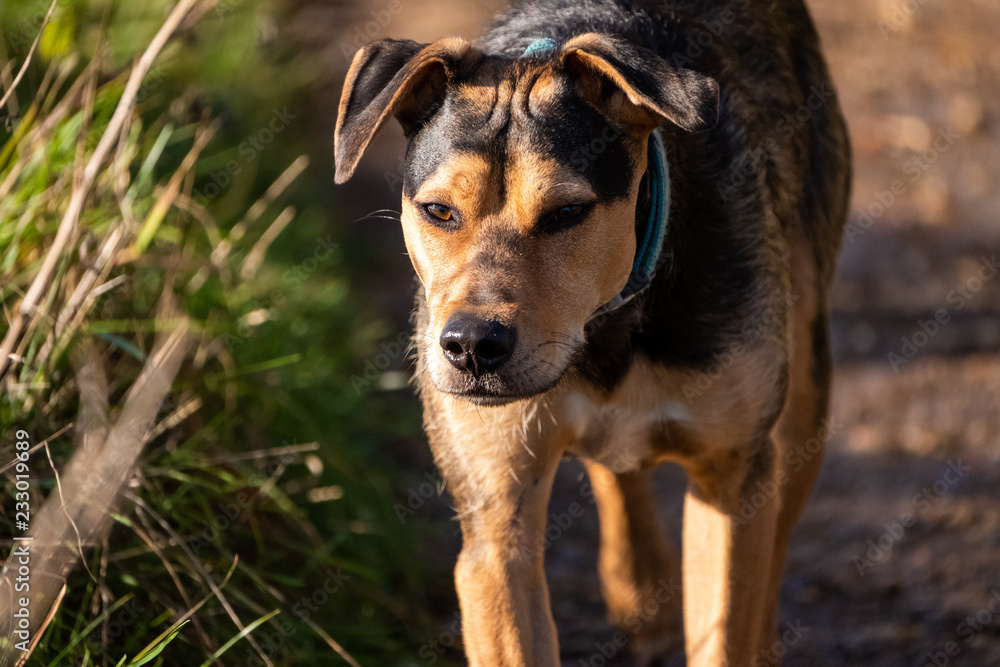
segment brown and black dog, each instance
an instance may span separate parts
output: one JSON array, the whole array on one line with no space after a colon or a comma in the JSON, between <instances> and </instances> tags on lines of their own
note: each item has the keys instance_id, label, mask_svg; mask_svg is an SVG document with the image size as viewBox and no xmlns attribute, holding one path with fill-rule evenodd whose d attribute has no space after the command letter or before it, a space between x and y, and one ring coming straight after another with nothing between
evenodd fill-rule
<instances>
[{"instance_id":1,"label":"brown and black dog","mask_svg":"<svg viewBox=\"0 0 1000 667\"><path fill-rule=\"evenodd\" d=\"M384 39L359 50L347 75L336 128L336 181L348 180L374 134L393 115L408 136L401 216L406 244L420 282L416 319L417 376L429 440L459 513L464 541L455 576L463 617L464 644L472 666L560 664L543 565L547 505L556 468L565 454L583 457L593 482L601 524L600 572L610 617L626 626L635 656L645 664L671 649L682 625L688 666L757 665L776 639L776 607L789 536L818 472L831 381L826 303L847 208L851 164L846 131L810 18L802 0L526 0L500 16L477 46L455 37L428 44ZM660 534L647 471L661 460L678 462L689 473L680 558ZM673 574L683 579L683 606L665 602L658 588Z\"/></svg>"}]
</instances>

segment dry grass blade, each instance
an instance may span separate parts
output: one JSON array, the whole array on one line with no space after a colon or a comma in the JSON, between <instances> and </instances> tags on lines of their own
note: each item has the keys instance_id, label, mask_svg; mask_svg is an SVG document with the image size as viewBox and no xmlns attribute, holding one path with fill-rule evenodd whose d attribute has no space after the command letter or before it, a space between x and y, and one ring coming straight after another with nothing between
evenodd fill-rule
<instances>
[{"instance_id":1,"label":"dry grass blade","mask_svg":"<svg viewBox=\"0 0 1000 667\"><path fill-rule=\"evenodd\" d=\"M206 460L206 465L216 465L221 463L225 463L229 464L237 461L258 459L285 456L293 454L316 451L320 448L318 441L301 444L258 450L237 454L229 454Z\"/></svg>"},{"instance_id":2,"label":"dry grass blade","mask_svg":"<svg viewBox=\"0 0 1000 667\"><path fill-rule=\"evenodd\" d=\"M32 284L21 303L6 335L0 346L0 379L5 374L11 353L24 325L24 318L32 314L40 298L48 287L57 264L76 227L88 193L107 155L131 113L143 79L158 55L183 19L200 0L180 0L166 20L134 67L121 98L107 128L82 172L79 184L75 185L69 204L61 221L55 238Z\"/></svg>"},{"instance_id":3,"label":"dry grass blade","mask_svg":"<svg viewBox=\"0 0 1000 667\"><path fill-rule=\"evenodd\" d=\"M55 106L37 126L33 127L30 134L26 137L26 141L36 138L44 140L58 124L66 118L78 105L84 93L85 86L91 73L98 69L98 62L96 59L89 62L81 73L75 79L67 91Z\"/></svg>"},{"instance_id":4,"label":"dry grass blade","mask_svg":"<svg viewBox=\"0 0 1000 667\"><path fill-rule=\"evenodd\" d=\"M37 451L42 449L49 443L59 437L75 425L71 423L64 426L55 433L49 436L41 442L27 450L29 454L33 454ZM1 474L14 467L18 461L16 458L11 461L0 468L0 474Z\"/></svg>"},{"instance_id":5,"label":"dry grass blade","mask_svg":"<svg viewBox=\"0 0 1000 667\"><path fill-rule=\"evenodd\" d=\"M73 333L78 329L91 304L101 292L93 289L95 283L105 281L114 267L113 259L124 236L124 229L120 226L114 228L108 235L96 259L85 267L84 272L66 305L62 309L56 321L52 334L47 338L36 359L36 364L41 366L54 350L57 356L68 342Z\"/></svg>"},{"instance_id":6,"label":"dry grass blade","mask_svg":"<svg viewBox=\"0 0 1000 667\"><path fill-rule=\"evenodd\" d=\"M58 0L53 0L45 16L34 40L17 75L2 98L0 98L0 107L3 107L16 89L20 81L23 77L32 59L35 50L57 4Z\"/></svg>"},{"instance_id":7,"label":"dry grass blade","mask_svg":"<svg viewBox=\"0 0 1000 667\"><path fill-rule=\"evenodd\" d=\"M262 197L253 204L238 226L249 226L259 218L273 201L284 192L291 183L308 167L309 159L307 155L300 155L271 185Z\"/></svg>"},{"instance_id":8,"label":"dry grass blade","mask_svg":"<svg viewBox=\"0 0 1000 667\"><path fill-rule=\"evenodd\" d=\"M146 527L150 534L148 534L137 527L133 521L130 527L157 556L174 584L177 588L186 607L191 611L178 620L178 625L190 617L202 644L209 652L214 651L217 647L202 626L197 617L193 617L194 611L202 605L204 601L194 606L175 569L151 536L153 530L143 513L137 513L140 519ZM224 587L229 577L229 575L221 586ZM126 497L131 497L130 493L125 493ZM211 597L207 595L206 600Z\"/></svg>"},{"instance_id":9,"label":"dry grass blade","mask_svg":"<svg viewBox=\"0 0 1000 667\"><path fill-rule=\"evenodd\" d=\"M280 609L276 609L252 622L231 639L205 661L198 667L208 667L213 661L218 662L218 658L220 657L241 639L245 637L254 644L253 639L251 634L256 628L270 619L280 613ZM269 660L264 656L267 664L271 664Z\"/></svg>"},{"instance_id":10,"label":"dry grass blade","mask_svg":"<svg viewBox=\"0 0 1000 667\"><path fill-rule=\"evenodd\" d=\"M234 225L230 231L229 238L219 241L211 256L214 265L221 267L233 246L230 239L239 238L245 233L248 227L258 220L272 202L276 200L301 173L305 170L309 163L309 157L301 154L269 187L265 193L251 206L241 220Z\"/></svg>"},{"instance_id":11,"label":"dry grass blade","mask_svg":"<svg viewBox=\"0 0 1000 667\"><path fill-rule=\"evenodd\" d=\"M165 189L157 200L140 229L130 254L134 256L138 256L152 240L164 217L178 195L184 180L193 168L197 159L201 152L214 135L221 122L215 121L207 127L199 132L192 147L186 156L178 170L174 173Z\"/></svg>"},{"instance_id":12,"label":"dry grass blade","mask_svg":"<svg viewBox=\"0 0 1000 667\"><path fill-rule=\"evenodd\" d=\"M361 667L359 663L346 651L340 643L335 640L311 619L307 618L305 621L308 627L314 631L319 636L352 667Z\"/></svg>"},{"instance_id":13,"label":"dry grass blade","mask_svg":"<svg viewBox=\"0 0 1000 667\"><path fill-rule=\"evenodd\" d=\"M196 612L210 600L214 596L210 594L203 597L199 602L192 606L170 626L158 636L141 652L136 656L135 660L141 659L145 654L151 650L189 619L195 620L194 616ZM220 584L220 588L225 588L236 569L238 564L238 556L235 556L233 564Z\"/></svg>"},{"instance_id":14,"label":"dry grass blade","mask_svg":"<svg viewBox=\"0 0 1000 667\"><path fill-rule=\"evenodd\" d=\"M11 169L7 176L1 184L0 182L0 200L2 200L10 191L23 169L23 165L17 162Z\"/></svg>"},{"instance_id":15,"label":"dry grass blade","mask_svg":"<svg viewBox=\"0 0 1000 667\"><path fill-rule=\"evenodd\" d=\"M84 551L83 539L79 527L70 512L66 505L62 482L57 468L52 458L50 449L47 443L44 448L48 461L53 472L56 484L56 490L59 502L65 516L76 537L76 544L79 554L83 555ZM97 580L87 564L85 559L81 558L81 562L88 575L96 582Z\"/></svg>"},{"instance_id":16,"label":"dry grass blade","mask_svg":"<svg viewBox=\"0 0 1000 667\"><path fill-rule=\"evenodd\" d=\"M317 624L311 618L307 617L303 620L308 627L324 640L324 642L346 661L352 667L361 667L359 663L346 651L340 643L335 640ZM287 604L287 598L278 590L264 581L250 568L246 567L241 564L240 569L254 581L261 589L266 591L280 603Z\"/></svg>"},{"instance_id":17,"label":"dry grass blade","mask_svg":"<svg viewBox=\"0 0 1000 667\"><path fill-rule=\"evenodd\" d=\"M59 589L81 558L80 547L89 546L106 521L108 510L129 478L162 403L190 346L187 328L182 326L174 330L161 332L151 354L138 378L126 394L121 414L102 443L97 442L86 451L76 451L62 476L62 497L56 494L47 499L33 520L32 543L32 618L47 616ZM0 631L11 637L14 596L0 596ZM0 582L0 589L13 585L9 573ZM40 633L37 621L31 629L33 637Z\"/></svg>"},{"instance_id":18,"label":"dry grass blade","mask_svg":"<svg viewBox=\"0 0 1000 667\"><path fill-rule=\"evenodd\" d=\"M14 667L21 667L26 664L32 653L49 625L57 613L67 591L67 585L63 584L47 615L39 627L30 644L28 650L20 656Z\"/></svg>"},{"instance_id":19,"label":"dry grass blade","mask_svg":"<svg viewBox=\"0 0 1000 667\"><path fill-rule=\"evenodd\" d=\"M241 280L248 281L253 279L263 262L267 251L271 244L295 217L295 207L287 207L281 212L251 249L244 261L240 271Z\"/></svg>"},{"instance_id":20,"label":"dry grass blade","mask_svg":"<svg viewBox=\"0 0 1000 667\"><path fill-rule=\"evenodd\" d=\"M149 438L154 439L163 433L175 427L201 408L202 404L202 398L196 397L187 401L158 423L151 432Z\"/></svg>"}]
</instances>

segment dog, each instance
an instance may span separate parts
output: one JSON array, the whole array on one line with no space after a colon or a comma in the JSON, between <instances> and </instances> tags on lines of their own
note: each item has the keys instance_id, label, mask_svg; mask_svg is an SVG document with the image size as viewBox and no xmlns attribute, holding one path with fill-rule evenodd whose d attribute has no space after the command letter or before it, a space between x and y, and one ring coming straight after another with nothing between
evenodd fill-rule
<instances>
[{"instance_id":1,"label":"dog","mask_svg":"<svg viewBox=\"0 0 1000 667\"><path fill-rule=\"evenodd\" d=\"M557 466L564 456L582 457L593 484L600 525L599 571L610 619L623 626L636 661L646 665L684 647L689 666L757 665L776 640L778 598L789 535L811 491L831 428L826 420L831 374L827 303L849 199L850 153L846 129L810 16L801 0L525 0L501 14L476 45L454 36L427 44L388 38L368 44L355 55L345 82L335 130L335 181L347 181L375 133L394 116L407 136L401 218L405 242L419 282L415 314L416 379L428 438L460 518L463 544L455 571L466 653L472 666L559 665L559 651L543 566L547 505ZM688 474L680 555L660 533L648 470L663 460L679 463ZM684 591L671 600L659 588L674 576Z\"/></svg>"}]
</instances>

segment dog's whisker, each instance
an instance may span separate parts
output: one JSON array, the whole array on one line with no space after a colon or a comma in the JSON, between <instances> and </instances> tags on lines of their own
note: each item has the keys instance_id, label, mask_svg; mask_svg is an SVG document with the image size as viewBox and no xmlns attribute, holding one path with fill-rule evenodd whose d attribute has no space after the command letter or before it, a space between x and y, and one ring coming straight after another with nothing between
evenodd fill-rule
<instances>
[{"instance_id":1,"label":"dog's whisker","mask_svg":"<svg viewBox=\"0 0 1000 667\"><path fill-rule=\"evenodd\" d=\"M560 341L547 341L539 344L536 348L537 350L546 345L550 345L559 346L567 350L572 352L576 350L576 346L566 342Z\"/></svg>"},{"instance_id":2,"label":"dog's whisker","mask_svg":"<svg viewBox=\"0 0 1000 667\"><path fill-rule=\"evenodd\" d=\"M509 466L508 469L509 474L510 474L518 485L522 484L520 479L517 475L513 468L513 466Z\"/></svg>"}]
</instances>

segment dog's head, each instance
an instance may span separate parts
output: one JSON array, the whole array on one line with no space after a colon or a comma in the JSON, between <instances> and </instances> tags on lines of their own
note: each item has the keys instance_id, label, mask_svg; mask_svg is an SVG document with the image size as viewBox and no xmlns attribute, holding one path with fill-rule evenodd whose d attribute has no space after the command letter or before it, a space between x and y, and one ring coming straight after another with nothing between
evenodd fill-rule
<instances>
[{"instance_id":1,"label":"dog's head","mask_svg":"<svg viewBox=\"0 0 1000 667\"><path fill-rule=\"evenodd\" d=\"M544 58L512 58L486 55L463 40L451 37L428 45L388 39L369 44L356 54L345 83L336 129L336 181L347 181L375 133L393 115L399 120L408 139L401 216L407 248L424 290L427 313L417 339L424 364L437 389L481 404L496 405L542 393L558 383L584 344L584 327L595 310L621 292L631 271L636 245L635 222L637 198L651 132L666 121L692 132L715 123L719 88L711 78L674 67L647 50L610 35L586 34L575 37Z\"/></svg>"}]
</instances>

